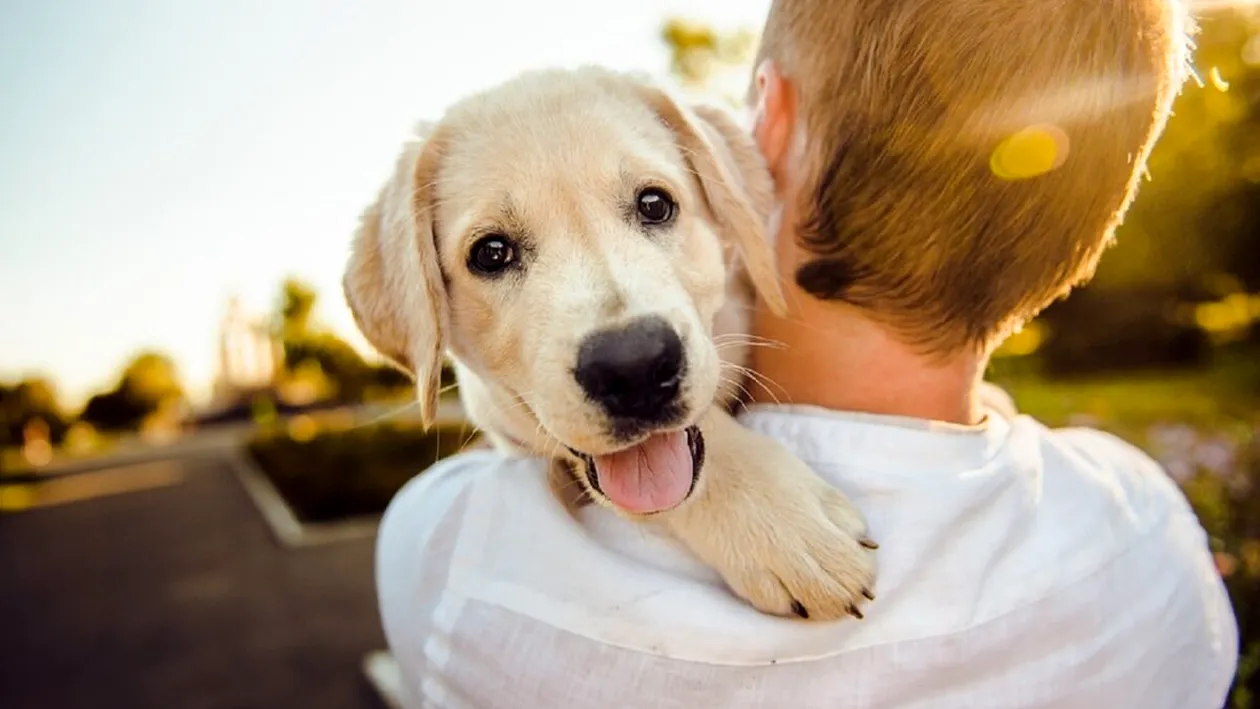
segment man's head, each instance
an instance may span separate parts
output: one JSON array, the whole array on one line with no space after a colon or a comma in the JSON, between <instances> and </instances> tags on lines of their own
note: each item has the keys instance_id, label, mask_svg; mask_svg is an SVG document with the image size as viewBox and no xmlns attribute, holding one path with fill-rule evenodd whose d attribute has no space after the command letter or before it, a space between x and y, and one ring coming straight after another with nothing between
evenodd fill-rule
<instances>
[{"instance_id":1,"label":"man's head","mask_svg":"<svg viewBox=\"0 0 1260 709\"><path fill-rule=\"evenodd\" d=\"M928 354L989 350L1013 329L1090 276L1134 194L1147 157L1187 72L1189 19L1179 0L775 0L765 28L751 100L756 110L756 138L774 173L783 210L779 254L786 277L811 296L855 305L908 344Z\"/></svg>"}]
</instances>

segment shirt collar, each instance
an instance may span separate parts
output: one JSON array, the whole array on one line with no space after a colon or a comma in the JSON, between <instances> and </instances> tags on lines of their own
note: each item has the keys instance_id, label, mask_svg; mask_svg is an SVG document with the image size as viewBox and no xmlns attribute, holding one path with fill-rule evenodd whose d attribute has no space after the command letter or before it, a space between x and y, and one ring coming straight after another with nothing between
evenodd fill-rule
<instances>
[{"instance_id":1,"label":"shirt collar","mask_svg":"<svg viewBox=\"0 0 1260 709\"><path fill-rule=\"evenodd\" d=\"M908 417L833 410L802 404L755 404L747 407L739 418L747 427L776 439L807 463L863 467L874 471L913 474L928 472L957 474L983 467L1005 447L1012 430L1011 422L999 411L987 407L983 421L975 426Z\"/></svg>"}]
</instances>

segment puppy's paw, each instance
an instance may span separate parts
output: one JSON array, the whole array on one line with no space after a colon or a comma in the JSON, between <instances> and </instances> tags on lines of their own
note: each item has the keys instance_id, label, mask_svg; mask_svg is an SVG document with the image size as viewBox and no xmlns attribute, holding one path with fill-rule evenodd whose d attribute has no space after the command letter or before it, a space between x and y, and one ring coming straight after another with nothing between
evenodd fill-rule
<instances>
[{"instance_id":1,"label":"puppy's paw","mask_svg":"<svg viewBox=\"0 0 1260 709\"><path fill-rule=\"evenodd\" d=\"M849 616L863 618L862 607L874 597L876 544L867 537L865 521L844 495L819 480L800 492L801 497L777 503L767 500L763 509L744 518L756 521L744 530L745 540L728 548L729 558L717 568L733 591L764 612L813 620L833 620Z\"/></svg>"},{"instance_id":2,"label":"puppy's paw","mask_svg":"<svg viewBox=\"0 0 1260 709\"><path fill-rule=\"evenodd\" d=\"M816 620L862 617L862 607L874 597L876 544L868 538L865 519L846 497L772 439L740 427L723 414L716 414L703 422L709 452L696 492L687 503L659 517L690 549L719 572L734 592L765 613Z\"/></svg>"}]
</instances>

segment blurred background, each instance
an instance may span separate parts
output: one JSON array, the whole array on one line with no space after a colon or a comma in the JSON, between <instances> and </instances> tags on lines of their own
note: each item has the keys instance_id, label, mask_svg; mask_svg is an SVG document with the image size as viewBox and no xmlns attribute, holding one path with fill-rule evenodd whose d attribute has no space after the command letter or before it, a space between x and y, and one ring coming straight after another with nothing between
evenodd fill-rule
<instances>
[{"instance_id":1,"label":"blurred background","mask_svg":"<svg viewBox=\"0 0 1260 709\"><path fill-rule=\"evenodd\" d=\"M383 181L410 126L463 96L528 68L595 63L668 77L696 93L732 101L741 94L768 0L583 2L233 0L168 2L67 0L0 4L0 448L0 707L381 707L393 678L375 612L371 539L381 510L402 483L475 439L448 389L437 430L426 435L412 416L407 380L376 358L355 330L338 285L355 219ZM1152 159L1137 202L1092 284L1056 305L1005 344L989 376L1012 392L1022 410L1055 425L1085 425L1111 430L1149 451L1186 490L1207 529L1242 625L1243 651L1231 707L1257 706L1260 683L1260 416L1260 10L1255 2L1201 2L1196 70Z\"/></svg>"}]
</instances>

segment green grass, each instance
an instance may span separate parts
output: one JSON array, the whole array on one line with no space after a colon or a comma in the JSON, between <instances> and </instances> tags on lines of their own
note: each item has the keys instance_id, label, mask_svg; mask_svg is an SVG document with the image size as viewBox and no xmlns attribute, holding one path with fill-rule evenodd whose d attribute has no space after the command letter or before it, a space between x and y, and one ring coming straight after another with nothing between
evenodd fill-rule
<instances>
[{"instance_id":1,"label":"green grass","mask_svg":"<svg viewBox=\"0 0 1260 709\"><path fill-rule=\"evenodd\" d=\"M1176 423L1208 428L1260 424L1260 359L1243 354L1223 358L1212 367L1198 371L1160 372L1132 372L1051 381L1030 372L1020 372L999 362L991 369L990 379L1010 392L1021 410L1052 426L1079 424L1098 426L1126 436L1142 433L1151 425Z\"/></svg>"}]
</instances>

